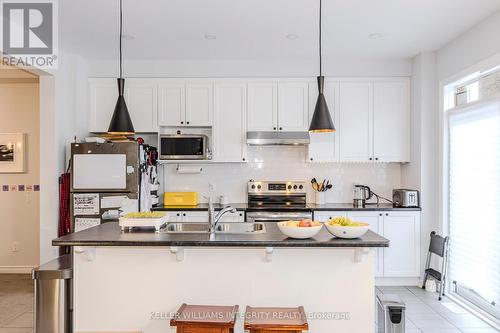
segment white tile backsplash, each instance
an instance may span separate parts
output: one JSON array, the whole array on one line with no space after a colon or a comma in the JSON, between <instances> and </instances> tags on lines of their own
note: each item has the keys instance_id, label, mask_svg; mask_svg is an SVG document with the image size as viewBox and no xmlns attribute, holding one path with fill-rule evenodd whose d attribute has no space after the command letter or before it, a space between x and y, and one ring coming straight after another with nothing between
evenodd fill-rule
<instances>
[{"instance_id":1,"label":"white tile backsplash","mask_svg":"<svg viewBox=\"0 0 500 333\"><path fill-rule=\"evenodd\" d=\"M196 191L200 194L199 198L200 202L206 202L202 195L207 195L209 182L215 184L215 192L217 196L224 195L228 197L230 202L247 202L246 184L250 179L259 180L299 180L309 182L314 176L319 182L326 178L333 182L333 189L326 193L326 202L333 203L347 203L352 202L352 187L354 183L369 185L376 194L391 198L393 189L401 186L401 165L397 163L318 163L312 164L306 162L307 152L306 147L271 146L267 147L248 147L248 163L202 164L203 170L201 174L179 174L176 170L176 165L165 165L163 174L166 191ZM314 195L312 187L308 186L308 202L314 202Z\"/></svg>"}]
</instances>

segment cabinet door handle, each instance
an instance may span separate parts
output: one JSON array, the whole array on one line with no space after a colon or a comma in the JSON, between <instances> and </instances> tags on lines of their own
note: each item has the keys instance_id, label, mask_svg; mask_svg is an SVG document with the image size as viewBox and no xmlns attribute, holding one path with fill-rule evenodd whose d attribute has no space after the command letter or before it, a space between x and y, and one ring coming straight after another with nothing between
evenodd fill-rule
<instances>
[{"instance_id":1,"label":"cabinet door handle","mask_svg":"<svg viewBox=\"0 0 500 333\"><path fill-rule=\"evenodd\" d=\"M310 161L313 161L313 158L310 158Z\"/></svg>"},{"instance_id":2,"label":"cabinet door handle","mask_svg":"<svg viewBox=\"0 0 500 333\"><path fill-rule=\"evenodd\" d=\"M180 213L175 214L178 216L180 216Z\"/></svg>"},{"instance_id":3,"label":"cabinet door handle","mask_svg":"<svg viewBox=\"0 0 500 333\"><path fill-rule=\"evenodd\" d=\"M242 212L241 214L240 212L239 216L243 216Z\"/></svg>"},{"instance_id":4,"label":"cabinet door handle","mask_svg":"<svg viewBox=\"0 0 500 333\"><path fill-rule=\"evenodd\" d=\"M179 123L184 124L184 122L182 121Z\"/></svg>"},{"instance_id":5,"label":"cabinet door handle","mask_svg":"<svg viewBox=\"0 0 500 333\"><path fill-rule=\"evenodd\" d=\"M384 214L387 216L389 216L389 213Z\"/></svg>"},{"instance_id":6,"label":"cabinet door handle","mask_svg":"<svg viewBox=\"0 0 500 333\"><path fill-rule=\"evenodd\" d=\"M282 127L279 127L279 130L282 130Z\"/></svg>"},{"instance_id":7,"label":"cabinet door handle","mask_svg":"<svg viewBox=\"0 0 500 333\"><path fill-rule=\"evenodd\" d=\"M186 213L183 213L183 216L186 216Z\"/></svg>"},{"instance_id":8,"label":"cabinet door handle","mask_svg":"<svg viewBox=\"0 0 500 333\"><path fill-rule=\"evenodd\" d=\"M244 161L246 161L246 159L244 158L241 159Z\"/></svg>"},{"instance_id":9,"label":"cabinet door handle","mask_svg":"<svg viewBox=\"0 0 500 333\"><path fill-rule=\"evenodd\" d=\"M190 124L189 120L188 122L187 120L186 124Z\"/></svg>"},{"instance_id":10,"label":"cabinet door handle","mask_svg":"<svg viewBox=\"0 0 500 333\"><path fill-rule=\"evenodd\" d=\"M272 128L275 130L278 128L274 127Z\"/></svg>"},{"instance_id":11,"label":"cabinet door handle","mask_svg":"<svg viewBox=\"0 0 500 333\"><path fill-rule=\"evenodd\" d=\"M380 159L377 157L374 159L378 161Z\"/></svg>"},{"instance_id":12,"label":"cabinet door handle","mask_svg":"<svg viewBox=\"0 0 500 333\"><path fill-rule=\"evenodd\" d=\"M370 161L374 159L370 157L369 159Z\"/></svg>"},{"instance_id":13,"label":"cabinet door handle","mask_svg":"<svg viewBox=\"0 0 500 333\"><path fill-rule=\"evenodd\" d=\"M381 214L380 212L379 216L383 216L382 212Z\"/></svg>"}]
</instances>

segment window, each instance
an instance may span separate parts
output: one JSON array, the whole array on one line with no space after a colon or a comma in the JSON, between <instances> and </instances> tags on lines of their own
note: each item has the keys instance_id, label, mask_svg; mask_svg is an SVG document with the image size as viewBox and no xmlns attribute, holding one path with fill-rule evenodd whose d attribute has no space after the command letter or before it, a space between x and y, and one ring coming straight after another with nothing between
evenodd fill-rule
<instances>
[{"instance_id":1,"label":"window","mask_svg":"<svg viewBox=\"0 0 500 333\"><path fill-rule=\"evenodd\" d=\"M500 99L456 107L447 111L449 130L449 174L448 205L450 247L449 270L449 281L453 281L456 292L498 318L500 318Z\"/></svg>"}]
</instances>

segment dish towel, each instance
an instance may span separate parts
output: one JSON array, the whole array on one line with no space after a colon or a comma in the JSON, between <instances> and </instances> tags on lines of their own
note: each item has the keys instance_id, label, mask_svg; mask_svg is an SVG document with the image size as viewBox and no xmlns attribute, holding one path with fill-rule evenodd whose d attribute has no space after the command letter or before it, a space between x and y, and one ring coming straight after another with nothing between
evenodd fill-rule
<instances>
[{"instance_id":1,"label":"dish towel","mask_svg":"<svg viewBox=\"0 0 500 333\"><path fill-rule=\"evenodd\" d=\"M71 229L70 228L70 173L65 173L60 176L59 181L59 221L58 236L60 237L69 234Z\"/></svg>"}]
</instances>

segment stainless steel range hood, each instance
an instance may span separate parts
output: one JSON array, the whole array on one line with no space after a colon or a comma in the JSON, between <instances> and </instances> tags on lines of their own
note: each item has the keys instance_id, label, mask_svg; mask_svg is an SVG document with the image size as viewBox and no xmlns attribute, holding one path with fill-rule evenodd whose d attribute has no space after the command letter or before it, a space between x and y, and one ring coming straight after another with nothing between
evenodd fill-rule
<instances>
[{"instance_id":1,"label":"stainless steel range hood","mask_svg":"<svg viewBox=\"0 0 500 333\"><path fill-rule=\"evenodd\" d=\"M285 132L263 131L251 131L247 133L247 144L255 146L278 145L308 145L310 141L309 133L307 131L297 132Z\"/></svg>"}]
</instances>

